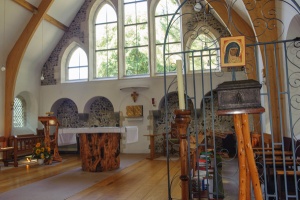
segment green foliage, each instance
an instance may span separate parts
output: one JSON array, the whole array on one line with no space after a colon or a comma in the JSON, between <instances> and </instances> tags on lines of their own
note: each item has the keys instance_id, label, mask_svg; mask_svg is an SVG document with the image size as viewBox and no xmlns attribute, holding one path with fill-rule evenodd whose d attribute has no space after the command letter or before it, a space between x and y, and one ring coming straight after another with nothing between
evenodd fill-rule
<instances>
[{"instance_id":1,"label":"green foliage","mask_svg":"<svg viewBox=\"0 0 300 200\"><path fill-rule=\"evenodd\" d=\"M127 76L134 75L140 75L147 74L149 73L148 62L148 56L144 53L142 53L138 48L134 48L129 50L128 56L126 59L126 74Z\"/></svg>"},{"instance_id":2,"label":"green foliage","mask_svg":"<svg viewBox=\"0 0 300 200\"><path fill-rule=\"evenodd\" d=\"M32 158L40 159L44 159L47 160L51 159L51 151L50 147L44 145L46 144L38 142L33 149L32 156Z\"/></svg>"}]
</instances>

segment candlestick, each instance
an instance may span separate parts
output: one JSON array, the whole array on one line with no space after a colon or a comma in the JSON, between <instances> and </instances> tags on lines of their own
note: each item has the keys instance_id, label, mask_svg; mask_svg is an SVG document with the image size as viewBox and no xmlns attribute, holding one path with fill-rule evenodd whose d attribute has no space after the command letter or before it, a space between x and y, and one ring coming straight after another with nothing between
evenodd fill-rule
<instances>
[{"instance_id":1,"label":"candlestick","mask_svg":"<svg viewBox=\"0 0 300 200\"><path fill-rule=\"evenodd\" d=\"M181 110L185 109L184 93L183 84L182 66L182 61L180 60L176 60L177 70L177 76L178 92L179 105L179 109L181 109Z\"/></svg>"}]
</instances>

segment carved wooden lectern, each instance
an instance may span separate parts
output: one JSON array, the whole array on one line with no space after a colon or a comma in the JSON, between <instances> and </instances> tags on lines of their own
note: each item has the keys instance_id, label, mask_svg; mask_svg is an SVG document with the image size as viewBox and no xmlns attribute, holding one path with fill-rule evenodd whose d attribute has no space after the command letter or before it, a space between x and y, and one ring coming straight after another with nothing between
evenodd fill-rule
<instances>
[{"instance_id":1,"label":"carved wooden lectern","mask_svg":"<svg viewBox=\"0 0 300 200\"><path fill-rule=\"evenodd\" d=\"M53 150L54 152L53 157L53 161L57 161L61 162L62 160L62 159L59 154L58 149L58 126L59 124L56 117L54 116L39 116L38 119L44 126L44 129L45 141L44 141L46 146L53 146ZM50 126L55 126L54 139L53 141L50 141Z\"/></svg>"}]
</instances>

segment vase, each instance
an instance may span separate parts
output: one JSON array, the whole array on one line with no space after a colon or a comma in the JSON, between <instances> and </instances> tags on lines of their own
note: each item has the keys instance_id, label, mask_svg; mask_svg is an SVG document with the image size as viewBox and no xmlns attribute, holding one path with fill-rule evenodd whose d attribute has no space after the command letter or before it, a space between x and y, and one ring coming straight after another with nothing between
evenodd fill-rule
<instances>
[{"instance_id":1,"label":"vase","mask_svg":"<svg viewBox=\"0 0 300 200\"><path fill-rule=\"evenodd\" d=\"M37 163L40 165L44 164L44 159L37 159Z\"/></svg>"}]
</instances>

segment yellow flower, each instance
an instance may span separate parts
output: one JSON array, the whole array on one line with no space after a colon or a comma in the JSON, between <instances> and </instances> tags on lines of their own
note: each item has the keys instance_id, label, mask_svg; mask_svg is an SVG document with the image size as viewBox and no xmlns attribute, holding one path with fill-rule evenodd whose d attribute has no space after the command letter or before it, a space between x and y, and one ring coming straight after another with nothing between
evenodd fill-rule
<instances>
[{"instance_id":1,"label":"yellow flower","mask_svg":"<svg viewBox=\"0 0 300 200\"><path fill-rule=\"evenodd\" d=\"M42 152L41 151L40 149L36 149L35 153L38 155Z\"/></svg>"},{"instance_id":2,"label":"yellow flower","mask_svg":"<svg viewBox=\"0 0 300 200\"><path fill-rule=\"evenodd\" d=\"M51 148L47 146L46 147L44 143L42 143L38 142L33 149L33 155L32 153L33 158L37 158L37 159L39 158L44 159L48 160L46 159L51 159Z\"/></svg>"}]
</instances>

